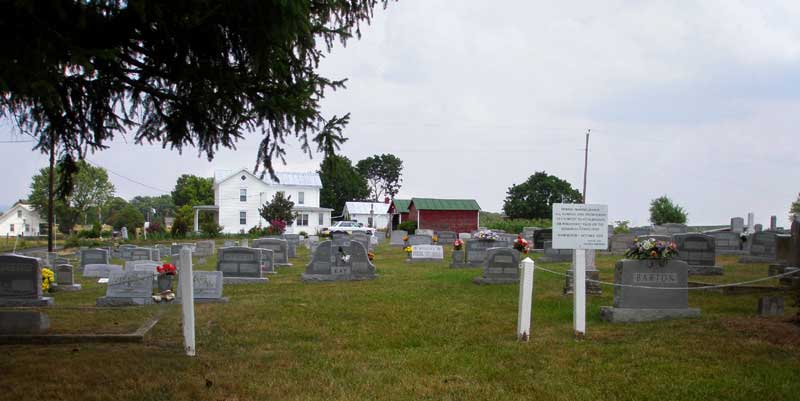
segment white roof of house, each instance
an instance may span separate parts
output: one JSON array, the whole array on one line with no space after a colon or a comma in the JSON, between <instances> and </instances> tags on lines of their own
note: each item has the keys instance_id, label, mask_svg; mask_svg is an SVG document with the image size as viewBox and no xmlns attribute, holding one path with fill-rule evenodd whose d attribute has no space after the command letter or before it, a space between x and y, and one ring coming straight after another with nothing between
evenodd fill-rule
<instances>
[{"instance_id":1,"label":"white roof of house","mask_svg":"<svg viewBox=\"0 0 800 401\"><path fill-rule=\"evenodd\" d=\"M374 214L387 214L390 205L382 202L346 202L345 207L349 214L370 214L370 209L374 210Z\"/></svg>"},{"instance_id":2,"label":"white roof of house","mask_svg":"<svg viewBox=\"0 0 800 401\"><path fill-rule=\"evenodd\" d=\"M264 178L260 180L269 185L295 186L314 187L322 187L321 180L317 172L275 172L279 182L273 181L267 173ZM244 168L235 171L227 170L220 170L215 173L215 184L218 184L242 173L245 173L257 179L261 179Z\"/></svg>"}]
</instances>

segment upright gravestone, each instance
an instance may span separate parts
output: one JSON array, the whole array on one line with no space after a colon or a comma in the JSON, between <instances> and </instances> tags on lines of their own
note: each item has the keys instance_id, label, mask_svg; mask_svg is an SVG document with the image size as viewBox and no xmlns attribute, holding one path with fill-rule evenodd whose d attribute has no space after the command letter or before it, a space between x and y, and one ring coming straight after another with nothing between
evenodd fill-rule
<instances>
[{"instance_id":1,"label":"upright gravestone","mask_svg":"<svg viewBox=\"0 0 800 401\"><path fill-rule=\"evenodd\" d=\"M112 272L122 272L122 266L118 265L106 264L91 264L84 266L83 275L84 278L109 278Z\"/></svg>"},{"instance_id":2,"label":"upright gravestone","mask_svg":"<svg viewBox=\"0 0 800 401\"><path fill-rule=\"evenodd\" d=\"M754 226L754 230L755 232L759 232L763 231L763 225L761 224L755 224Z\"/></svg>"},{"instance_id":3,"label":"upright gravestone","mask_svg":"<svg viewBox=\"0 0 800 401\"><path fill-rule=\"evenodd\" d=\"M791 249L791 235L777 234L775 239L776 259L775 263L769 265L768 271L768 275L771 276L782 274L784 269L788 265Z\"/></svg>"},{"instance_id":4,"label":"upright gravestone","mask_svg":"<svg viewBox=\"0 0 800 401\"><path fill-rule=\"evenodd\" d=\"M226 303L229 301L228 297L223 297L223 273L220 271L193 271L193 291L195 303ZM182 298L181 290L181 286L178 286L176 297L177 302L180 303Z\"/></svg>"},{"instance_id":5,"label":"upright gravestone","mask_svg":"<svg viewBox=\"0 0 800 401\"><path fill-rule=\"evenodd\" d=\"M599 271L596 266L596 250L585 250L585 289L587 294L591 294L598 295L602 294L602 289L599 282L600 280ZM565 279L564 295L570 294L574 294L574 276L577 253L573 253L572 266L567 272Z\"/></svg>"},{"instance_id":6,"label":"upright gravestone","mask_svg":"<svg viewBox=\"0 0 800 401\"><path fill-rule=\"evenodd\" d=\"M688 264L688 275L723 275L723 268L715 265L716 255L715 240L710 236L703 234L693 234L677 234L673 236L675 242L677 246L678 252L677 258L684 261Z\"/></svg>"},{"instance_id":7,"label":"upright gravestone","mask_svg":"<svg viewBox=\"0 0 800 401\"><path fill-rule=\"evenodd\" d=\"M163 244L158 244L153 247L153 249L158 251L157 259L153 258L154 261L160 261L162 257L166 257L171 254L171 247Z\"/></svg>"},{"instance_id":8,"label":"upright gravestone","mask_svg":"<svg viewBox=\"0 0 800 401\"><path fill-rule=\"evenodd\" d=\"M361 232L354 232L351 236L351 241L353 241L361 243L365 248L365 249L369 250L371 246L371 241L370 239L371 237L365 233Z\"/></svg>"},{"instance_id":9,"label":"upright gravestone","mask_svg":"<svg viewBox=\"0 0 800 401\"><path fill-rule=\"evenodd\" d=\"M136 271L128 272L112 272L109 279L106 296L96 299L96 306L101 307L134 306L141 305L145 305L153 303L152 298L154 275L148 272Z\"/></svg>"},{"instance_id":10,"label":"upright gravestone","mask_svg":"<svg viewBox=\"0 0 800 401\"><path fill-rule=\"evenodd\" d=\"M138 248L134 245L128 244L124 244L119 246L119 258L125 260L130 260L130 251L133 249ZM102 262L106 264L110 262Z\"/></svg>"},{"instance_id":11,"label":"upright gravestone","mask_svg":"<svg viewBox=\"0 0 800 401\"><path fill-rule=\"evenodd\" d=\"M443 261L444 256L443 247L440 245L413 245L412 247L411 258L406 260L409 262L422 262L439 261Z\"/></svg>"},{"instance_id":12,"label":"upright gravestone","mask_svg":"<svg viewBox=\"0 0 800 401\"><path fill-rule=\"evenodd\" d=\"M85 249L80 251L80 267L83 268L89 264L106 264L110 263L110 260L108 251L103 249Z\"/></svg>"},{"instance_id":13,"label":"upright gravestone","mask_svg":"<svg viewBox=\"0 0 800 401\"><path fill-rule=\"evenodd\" d=\"M276 266L291 266L288 260L288 244L287 240L278 238L260 238L253 241L252 247L272 250L274 254L274 262Z\"/></svg>"},{"instance_id":14,"label":"upright gravestone","mask_svg":"<svg viewBox=\"0 0 800 401\"><path fill-rule=\"evenodd\" d=\"M519 252L513 249L507 248L490 248L487 252L486 262L485 260L483 275L478 277L474 278L473 282L477 284L507 284L519 282Z\"/></svg>"},{"instance_id":15,"label":"upright gravestone","mask_svg":"<svg viewBox=\"0 0 800 401\"><path fill-rule=\"evenodd\" d=\"M650 235L655 233L654 232L653 227L649 226L645 226L641 227L631 227L629 230L629 234L631 234L635 236L636 237L641 237Z\"/></svg>"},{"instance_id":16,"label":"upright gravestone","mask_svg":"<svg viewBox=\"0 0 800 401\"><path fill-rule=\"evenodd\" d=\"M77 291L82 288L81 284L74 283L74 270L72 265L66 264L59 264L54 269L55 281L57 285L51 288L51 291Z\"/></svg>"},{"instance_id":17,"label":"upright gravestone","mask_svg":"<svg viewBox=\"0 0 800 401\"><path fill-rule=\"evenodd\" d=\"M42 275L40 261L38 258L12 254L0 255L0 306L19 307L49 306L53 304L53 299L50 297L42 297Z\"/></svg>"},{"instance_id":18,"label":"upright gravestone","mask_svg":"<svg viewBox=\"0 0 800 401\"><path fill-rule=\"evenodd\" d=\"M450 231L441 231L436 234L438 239L437 243L440 245L446 245L444 246L452 245L455 240L458 239L457 233Z\"/></svg>"},{"instance_id":19,"label":"upright gravestone","mask_svg":"<svg viewBox=\"0 0 800 401\"><path fill-rule=\"evenodd\" d=\"M288 258L297 258L296 251L297 247L300 243L300 234L284 234L284 238L287 242L288 248L287 247L288 253Z\"/></svg>"},{"instance_id":20,"label":"upright gravestone","mask_svg":"<svg viewBox=\"0 0 800 401\"><path fill-rule=\"evenodd\" d=\"M408 235L406 231L402 230L393 230L392 232L391 230L390 245L393 246L404 246L404 243L403 238Z\"/></svg>"},{"instance_id":21,"label":"upright gravestone","mask_svg":"<svg viewBox=\"0 0 800 401\"><path fill-rule=\"evenodd\" d=\"M739 263L770 263L775 261L776 255L775 243L777 234L774 232L768 231L754 232L750 237L749 254L740 258Z\"/></svg>"},{"instance_id":22,"label":"upright gravestone","mask_svg":"<svg viewBox=\"0 0 800 401\"><path fill-rule=\"evenodd\" d=\"M318 245L312 256L311 260L302 276L303 282L336 281L350 281L367 280L376 278L375 267L368 258L367 251L360 242L351 241L349 246L337 246L331 241L324 241Z\"/></svg>"},{"instance_id":23,"label":"upright gravestone","mask_svg":"<svg viewBox=\"0 0 800 401\"><path fill-rule=\"evenodd\" d=\"M153 274L157 274L157 270L161 263L149 260L136 260L134 261L126 261L124 269L126 271L136 271L147 272Z\"/></svg>"},{"instance_id":24,"label":"upright gravestone","mask_svg":"<svg viewBox=\"0 0 800 401\"><path fill-rule=\"evenodd\" d=\"M770 231L776 231L777 229L777 216L774 216L774 215L770 217Z\"/></svg>"},{"instance_id":25,"label":"upright gravestone","mask_svg":"<svg viewBox=\"0 0 800 401\"><path fill-rule=\"evenodd\" d=\"M261 249L256 248L234 247L220 249L218 253L217 270L223 272L224 284L237 284L260 283L266 282L269 280L263 277L261 268L262 254Z\"/></svg>"},{"instance_id":26,"label":"upright gravestone","mask_svg":"<svg viewBox=\"0 0 800 401\"><path fill-rule=\"evenodd\" d=\"M209 257L213 255L215 251L215 245L214 241L210 240L204 240L202 241L198 241L195 246L195 251L193 252L193 256L200 257Z\"/></svg>"},{"instance_id":27,"label":"upright gravestone","mask_svg":"<svg viewBox=\"0 0 800 401\"><path fill-rule=\"evenodd\" d=\"M545 248L545 241L552 241L552 229L539 229L534 232L533 237L533 241L532 243L533 249L542 250Z\"/></svg>"},{"instance_id":28,"label":"upright gravestone","mask_svg":"<svg viewBox=\"0 0 800 401\"><path fill-rule=\"evenodd\" d=\"M254 248L260 250L261 254L260 265L261 263L261 269L262 273L271 274L276 274L277 272L274 261L274 251L268 249L258 248Z\"/></svg>"},{"instance_id":29,"label":"upright gravestone","mask_svg":"<svg viewBox=\"0 0 800 401\"><path fill-rule=\"evenodd\" d=\"M713 232L706 234L713 238L715 242L716 253L722 255L741 255L745 253L741 248L741 235L730 231L723 231L721 232Z\"/></svg>"},{"instance_id":30,"label":"upright gravestone","mask_svg":"<svg viewBox=\"0 0 800 401\"><path fill-rule=\"evenodd\" d=\"M417 235L423 235L431 237L434 235L434 230L430 229L417 229L414 234Z\"/></svg>"},{"instance_id":31,"label":"upright gravestone","mask_svg":"<svg viewBox=\"0 0 800 401\"><path fill-rule=\"evenodd\" d=\"M415 235L410 236L408 240L408 244L409 246L420 245L432 245L433 243L432 236L415 234Z\"/></svg>"},{"instance_id":32,"label":"upright gravestone","mask_svg":"<svg viewBox=\"0 0 800 401\"><path fill-rule=\"evenodd\" d=\"M632 247L633 244L636 237L634 234L626 233L618 233L620 234L615 234L609 238L610 246L610 251L613 253L623 253Z\"/></svg>"},{"instance_id":33,"label":"upright gravestone","mask_svg":"<svg viewBox=\"0 0 800 401\"><path fill-rule=\"evenodd\" d=\"M787 260L787 265L794 267L800 267L800 221L796 220L792 222L790 231L791 235L791 238L789 254Z\"/></svg>"},{"instance_id":34,"label":"upright gravestone","mask_svg":"<svg viewBox=\"0 0 800 401\"><path fill-rule=\"evenodd\" d=\"M675 318L699 317L700 313L699 309L688 307L688 272L689 266L683 261L674 259L666 262L661 262L654 260L632 260L624 259L617 262L615 268L615 283L622 285L614 287L613 307L601 306L601 319L612 322L639 322ZM652 288L674 288L674 290L658 289Z\"/></svg>"},{"instance_id":35,"label":"upright gravestone","mask_svg":"<svg viewBox=\"0 0 800 401\"><path fill-rule=\"evenodd\" d=\"M459 233L458 236L459 239L463 241L465 241L469 239L472 239L472 235L469 233Z\"/></svg>"},{"instance_id":36,"label":"upright gravestone","mask_svg":"<svg viewBox=\"0 0 800 401\"><path fill-rule=\"evenodd\" d=\"M544 255L536 261L548 263L557 262L564 262L571 261L573 256L573 249L554 249L552 246L552 241L545 241Z\"/></svg>"},{"instance_id":37,"label":"upright gravestone","mask_svg":"<svg viewBox=\"0 0 800 401\"><path fill-rule=\"evenodd\" d=\"M126 261L148 261L152 260L152 253L150 248L137 248L139 247L130 249L129 253L129 257L127 259L123 258Z\"/></svg>"},{"instance_id":38,"label":"upright gravestone","mask_svg":"<svg viewBox=\"0 0 800 401\"><path fill-rule=\"evenodd\" d=\"M488 249L496 246L495 241L474 239L469 239L465 241L465 255L467 264L473 266L483 265L486 259Z\"/></svg>"},{"instance_id":39,"label":"upright gravestone","mask_svg":"<svg viewBox=\"0 0 800 401\"><path fill-rule=\"evenodd\" d=\"M240 247L249 247L249 240L246 238L245 238L240 241Z\"/></svg>"},{"instance_id":40,"label":"upright gravestone","mask_svg":"<svg viewBox=\"0 0 800 401\"><path fill-rule=\"evenodd\" d=\"M237 241L231 240L225 240L223 246L226 247L231 247L238 246L238 245Z\"/></svg>"},{"instance_id":41,"label":"upright gravestone","mask_svg":"<svg viewBox=\"0 0 800 401\"><path fill-rule=\"evenodd\" d=\"M742 234L744 231L744 219L741 217L733 217L735 218L731 218L730 226L731 232L733 232L737 234Z\"/></svg>"}]
</instances>

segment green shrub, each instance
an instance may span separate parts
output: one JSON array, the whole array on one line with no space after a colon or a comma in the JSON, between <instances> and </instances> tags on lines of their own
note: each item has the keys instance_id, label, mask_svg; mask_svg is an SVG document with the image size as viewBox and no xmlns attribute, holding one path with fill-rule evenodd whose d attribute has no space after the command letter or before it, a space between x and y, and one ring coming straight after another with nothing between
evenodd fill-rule
<instances>
[{"instance_id":1,"label":"green shrub","mask_svg":"<svg viewBox=\"0 0 800 401\"><path fill-rule=\"evenodd\" d=\"M495 230L502 230L508 233L522 233L524 227L534 227L547 228L551 227L551 221L548 219L509 219L497 213L481 212L480 217L480 226Z\"/></svg>"},{"instance_id":2,"label":"green shrub","mask_svg":"<svg viewBox=\"0 0 800 401\"><path fill-rule=\"evenodd\" d=\"M219 236L223 230L223 226L221 226L215 222L211 221L213 222L208 222L201 224L201 230L204 235L211 238L215 238Z\"/></svg>"},{"instance_id":3,"label":"green shrub","mask_svg":"<svg viewBox=\"0 0 800 401\"><path fill-rule=\"evenodd\" d=\"M397 229L406 231L409 235L414 234L418 226L416 221L409 220L398 224Z\"/></svg>"}]
</instances>

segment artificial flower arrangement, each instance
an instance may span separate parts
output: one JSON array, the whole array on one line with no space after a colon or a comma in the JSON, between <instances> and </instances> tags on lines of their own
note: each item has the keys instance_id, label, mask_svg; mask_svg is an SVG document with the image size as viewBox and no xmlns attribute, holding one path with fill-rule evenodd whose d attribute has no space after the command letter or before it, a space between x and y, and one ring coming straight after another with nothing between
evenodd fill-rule
<instances>
[{"instance_id":1,"label":"artificial flower arrangement","mask_svg":"<svg viewBox=\"0 0 800 401\"><path fill-rule=\"evenodd\" d=\"M437 235L433 235L432 238L433 243L438 243L438 237Z\"/></svg>"},{"instance_id":2,"label":"artificial flower arrangement","mask_svg":"<svg viewBox=\"0 0 800 401\"><path fill-rule=\"evenodd\" d=\"M495 241L499 239L499 234L495 233L490 230L482 230L477 233L474 237L481 240Z\"/></svg>"},{"instance_id":3,"label":"artificial flower arrangement","mask_svg":"<svg viewBox=\"0 0 800 401\"><path fill-rule=\"evenodd\" d=\"M409 236L408 235L404 235L406 236L403 236L402 240L405 242L407 242L409 240Z\"/></svg>"},{"instance_id":4,"label":"artificial flower arrangement","mask_svg":"<svg viewBox=\"0 0 800 401\"><path fill-rule=\"evenodd\" d=\"M455 251L459 251L463 249L463 245L464 245L463 241L460 239L456 239L453 244L453 250Z\"/></svg>"},{"instance_id":5,"label":"artificial flower arrangement","mask_svg":"<svg viewBox=\"0 0 800 401\"><path fill-rule=\"evenodd\" d=\"M43 268L42 271L42 290L45 292L49 291L51 284L53 284L55 280L54 272L51 270L47 268Z\"/></svg>"},{"instance_id":6,"label":"artificial flower arrangement","mask_svg":"<svg viewBox=\"0 0 800 401\"><path fill-rule=\"evenodd\" d=\"M647 238L641 239L637 237L634 240L634 245L625 252L625 257L633 259L647 259L668 260L677 256L678 252L677 245L673 242L658 241L653 238Z\"/></svg>"},{"instance_id":7,"label":"artificial flower arrangement","mask_svg":"<svg viewBox=\"0 0 800 401\"><path fill-rule=\"evenodd\" d=\"M158 266L156 270L159 274L164 275L176 275L177 270L175 265L169 263L165 263L161 266Z\"/></svg>"},{"instance_id":8,"label":"artificial flower arrangement","mask_svg":"<svg viewBox=\"0 0 800 401\"><path fill-rule=\"evenodd\" d=\"M529 244L527 240L525 239L520 235L518 235L516 240L514 241L513 246L514 249L526 255L529 251Z\"/></svg>"},{"instance_id":9,"label":"artificial flower arrangement","mask_svg":"<svg viewBox=\"0 0 800 401\"><path fill-rule=\"evenodd\" d=\"M369 260L372 261L373 261L374 257L374 253L372 252L368 252L367 255Z\"/></svg>"},{"instance_id":10,"label":"artificial flower arrangement","mask_svg":"<svg viewBox=\"0 0 800 401\"><path fill-rule=\"evenodd\" d=\"M411 246L406 246L404 249L404 251L408 254L412 253L412 249L413 250Z\"/></svg>"}]
</instances>

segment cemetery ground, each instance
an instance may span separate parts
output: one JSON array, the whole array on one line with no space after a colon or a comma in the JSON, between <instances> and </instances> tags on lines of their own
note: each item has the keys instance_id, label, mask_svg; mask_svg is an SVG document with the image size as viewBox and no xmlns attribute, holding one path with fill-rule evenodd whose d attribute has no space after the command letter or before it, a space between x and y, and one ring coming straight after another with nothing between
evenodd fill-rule
<instances>
[{"instance_id":1,"label":"cemetery ground","mask_svg":"<svg viewBox=\"0 0 800 401\"><path fill-rule=\"evenodd\" d=\"M406 264L402 250L383 244L375 252L379 278L363 282L303 283L299 280L310 253L301 247L292 267L279 268L267 284L225 285L228 304L196 304L197 357L184 357L179 305L157 305L137 308L93 309L95 298L104 295L104 286L76 275L84 290L71 293L54 293L55 306L47 309L54 332L130 332L161 310L165 314L141 343L108 344L0 345L0 400L114 400L406 399L411 400L536 399L559 400L634 399L796 400L800 391L800 329L789 320L797 311L787 293L785 317L756 318L757 294L730 295L690 291L689 306L701 308L702 318L634 324L612 324L599 321L599 307L612 304L613 289L604 285L602 296L588 296L587 339L575 342L572 335L572 297L562 295L564 278L538 270L535 275L531 341L516 341L518 285L477 286L471 282L481 268L449 269L449 248L445 262ZM717 263L726 267L726 275L700 281L735 282L766 276L765 264L739 265L735 256L718 256ZM599 255L597 262L603 281L613 282L613 264L621 256ZM210 257L194 268L212 271L216 257ZM541 265L562 272L568 270L568 262Z\"/></svg>"}]
</instances>

